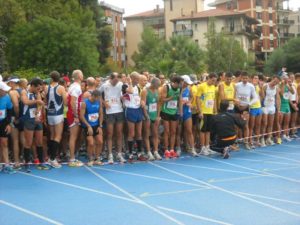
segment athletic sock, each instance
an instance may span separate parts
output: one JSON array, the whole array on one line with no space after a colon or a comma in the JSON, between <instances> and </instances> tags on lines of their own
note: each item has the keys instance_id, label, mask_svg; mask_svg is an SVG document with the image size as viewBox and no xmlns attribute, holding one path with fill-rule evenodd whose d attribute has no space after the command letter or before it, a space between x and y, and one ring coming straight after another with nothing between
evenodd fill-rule
<instances>
[{"instance_id":1,"label":"athletic sock","mask_svg":"<svg viewBox=\"0 0 300 225\"><path fill-rule=\"evenodd\" d=\"M142 151L142 140L136 140L138 151L140 154Z\"/></svg>"},{"instance_id":2,"label":"athletic sock","mask_svg":"<svg viewBox=\"0 0 300 225\"><path fill-rule=\"evenodd\" d=\"M26 164L30 162L30 151L32 151L28 148L24 148L24 159Z\"/></svg>"},{"instance_id":3,"label":"athletic sock","mask_svg":"<svg viewBox=\"0 0 300 225\"><path fill-rule=\"evenodd\" d=\"M129 141L128 139L128 149L130 154L132 154L133 147L134 143L134 141Z\"/></svg>"},{"instance_id":4,"label":"athletic sock","mask_svg":"<svg viewBox=\"0 0 300 225\"><path fill-rule=\"evenodd\" d=\"M55 141L52 141L52 149L50 157L52 161L55 160L59 146L59 143Z\"/></svg>"},{"instance_id":5,"label":"athletic sock","mask_svg":"<svg viewBox=\"0 0 300 225\"><path fill-rule=\"evenodd\" d=\"M37 147L37 152L38 158L40 162L40 163L44 163L43 152L43 147L39 146L41 147Z\"/></svg>"}]
</instances>

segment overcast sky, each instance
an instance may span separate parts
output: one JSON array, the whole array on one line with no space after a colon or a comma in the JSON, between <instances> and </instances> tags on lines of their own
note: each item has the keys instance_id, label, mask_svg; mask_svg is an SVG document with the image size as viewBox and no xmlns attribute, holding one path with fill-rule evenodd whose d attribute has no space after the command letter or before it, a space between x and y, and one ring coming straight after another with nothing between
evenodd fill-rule
<instances>
[{"instance_id":1,"label":"overcast sky","mask_svg":"<svg viewBox=\"0 0 300 225\"><path fill-rule=\"evenodd\" d=\"M157 6L155 5L160 5L161 9L163 6L163 0L103 0L107 3L112 4L121 8L124 8L125 10L125 16L127 16L141 12L154 9ZM290 8L294 9L295 10L299 8L300 8L300 0L290 0ZM207 5L209 3L215 1L213 0L205 0L205 4Z\"/></svg>"}]
</instances>

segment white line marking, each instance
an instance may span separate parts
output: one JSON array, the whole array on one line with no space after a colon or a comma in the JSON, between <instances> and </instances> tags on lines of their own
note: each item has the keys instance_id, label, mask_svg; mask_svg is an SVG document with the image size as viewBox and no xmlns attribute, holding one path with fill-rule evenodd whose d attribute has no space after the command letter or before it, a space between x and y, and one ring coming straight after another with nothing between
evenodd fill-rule
<instances>
[{"instance_id":1,"label":"white line marking","mask_svg":"<svg viewBox=\"0 0 300 225\"><path fill-rule=\"evenodd\" d=\"M146 207L162 216L167 219L175 223L176 224L180 225L184 225L185 224L168 215L163 212L152 206L140 199L131 194L119 186L113 183L99 174L92 170L92 169L85 166L85 168L97 177L106 183L110 185L121 192L122 193L126 195L131 198L135 201L138 202Z\"/></svg>"},{"instance_id":2,"label":"white line marking","mask_svg":"<svg viewBox=\"0 0 300 225\"><path fill-rule=\"evenodd\" d=\"M284 213L300 218L300 214L289 211L272 205L262 202L246 196L230 191L221 187L217 186L211 184L181 173L177 172L173 170L170 170L162 166L149 162L149 164L150 164L161 169L177 175L194 181L201 184L206 185L212 188L231 195L238 197L242 199L247 200L254 203L267 207L280 212Z\"/></svg>"},{"instance_id":3,"label":"white line marking","mask_svg":"<svg viewBox=\"0 0 300 225\"><path fill-rule=\"evenodd\" d=\"M276 198L265 196L254 194L247 193L243 192L236 192L243 195L245 195L255 197L265 199L277 201L282 202L289 203L293 204L300 205L300 202L292 201L287 200L283 199Z\"/></svg>"},{"instance_id":4,"label":"white line marking","mask_svg":"<svg viewBox=\"0 0 300 225\"><path fill-rule=\"evenodd\" d=\"M272 156L272 153L268 154L267 153L263 153L255 151L253 151L249 152L249 153L261 155L267 156L271 158L283 159L294 162L300 163L300 160L297 160L288 158L275 155L273 154Z\"/></svg>"},{"instance_id":5,"label":"white line marking","mask_svg":"<svg viewBox=\"0 0 300 225\"><path fill-rule=\"evenodd\" d=\"M256 175L254 176L248 176L242 177L223 179L211 179L207 181L210 183L217 183L222 182L220 183L227 182L237 181L251 179L256 178L270 176L268 175Z\"/></svg>"},{"instance_id":6,"label":"white line marking","mask_svg":"<svg viewBox=\"0 0 300 225\"><path fill-rule=\"evenodd\" d=\"M195 192L197 191L211 189L207 187L203 188L201 188L186 190L175 191L167 192L154 193L150 193L146 192L141 194L140 197L143 198L155 196L157 196L170 195L184 193Z\"/></svg>"},{"instance_id":7,"label":"white line marking","mask_svg":"<svg viewBox=\"0 0 300 225\"><path fill-rule=\"evenodd\" d=\"M187 216L192 218L206 221L211 222L217 224L228 225L232 225L232 224L225 222L213 219L206 217L201 216L189 213L177 210L163 207L161 206L157 206L158 208L166 211L171 212L182 215Z\"/></svg>"},{"instance_id":8,"label":"white line marking","mask_svg":"<svg viewBox=\"0 0 300 225\"><path fill-rule=\"evenodd\" d=\"M243 158L234 156L234 159L237 159L242 161L257 162L265 163L270 164L286 165L296 166L299 164L293 164L282 162L273 161L267 160L258 160Z\"/></svg>"},{"instance_id":9,"label":"white line marking","mask_svg":"<svg viewBox=\"0 0 300 225\"><path fill-rule=\"evenodd\" d=\"M234 173L242 174L255 175L260 175L256 173L255 173L240 171L224 169L209 167L200 166L187 164L185 163L186 164L178 163L174 163L159 161L156 162L160 163L174 165L179 165L185 167L197 168L201 169L205 169L218 171ZM260 171L259 173L261 173Z\"/></svg>"},{"instance_id":10,"label":"white line marking","mask_svg":"<svg viewBox=\"0 0 300 225\"><path fill-rule=\"evenodd\" d=\"M290 147L291 148L295 148L299 150L300 146L300 145L287 145L283 144L280 146Z\"/></svg>"},{"instance_id":11,"label":"white line marking","mask_svg":"<svg viewBox=\"0 0 300 225\"><path fill-rule=\"evenodd\" d=\"M239 168L245 169L251 171L257 172L261 172L265 174L263 175L270 175L272 177L280 178L284 180L290 181L291 182L300 183L300 181L295 179L279 175L262 170L264 171L262 171L254 169L240 165L227 162L226 162L223 160L217 160L212 158L201 156L201 157L215 161L220 163L225 164Z\"/></svg>"},{"instance_id":12,"label":"white line marking","mask_svg":"<svg viewBox=\"0 0 300 225\"><path fill-rule=\"evenodd\" d=\"M299 169L300 168L300 164L299 166L293 166L280 168L270 169L264 169L264 171L272 171L270 172L275 171L281 171L293 169Z\"/></svg>"},{"instance_id":13,"label":"white line marking","mask_svg":"<svg viewBox=\"0 0 300 225\"><path fill-rule=\"evenodd\" d=\"M200 184L195 184L187 182L180 181L171 179L163 178L154 176L150 176L136 173L122 171L110 169L99 167L95 167L92 169L97 169L107 171L123 174L128 175L141 177L151 179L165 181L175 183L186 185L198 187L205 187L203 186L198 185Z\"/></svg>"},{"instance_id":14,"label":"white line marking","mask_svg":"<svg viewBox=\"0 0 300 225\"><path fill-rule=\"evenodd\" d=\"M48 181L50 182L59 184L74 188L90 192L96 193L102 195L104 195L110 197L127 201L137 203L137 202L131 199L116 195L105 192L100 191L93 189L81 186L68 183L59 181L57 180L52 179L39 176L22 172L17 172L28 176L29 176Z\"/></svg>"},{"instance_id":15,"label":"white line marking","mask_svg":"<svg viewBox=\"0 0 300 225\"><path fill-rule=\"evenodd\" d=\"M29 215L33 216L50 223L52 224L59 225L64 225L61 223L56 221L42 215L32 211L26 209L21 207L8 202L3 200L0 200L0 204L2 204L15 209L19 211L23 212Z\"/></svg>"}]
</instances>

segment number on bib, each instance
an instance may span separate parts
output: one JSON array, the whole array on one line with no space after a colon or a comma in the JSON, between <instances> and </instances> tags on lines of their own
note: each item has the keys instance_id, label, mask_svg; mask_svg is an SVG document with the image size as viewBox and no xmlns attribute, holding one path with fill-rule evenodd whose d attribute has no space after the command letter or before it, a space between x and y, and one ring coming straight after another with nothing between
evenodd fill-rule
<instances>
[{"instance_id":1,"label":"number on bib","mask_svg":"<svg viewBox=\"0 0 300 225\"><path fill-rule=\"evenodd\" d=\"M94 113L92 114L88 114L88 120L91 122L96 122L98 120L99 116L99 114L98 113Z\"/></svg>"},{"instance_id":2,"label":"number on bib","mask_svg":"<svg viewBox=\"0 0 300 225\"><path fill-rule=\"evenodd\" d=\"M149 104L149 112L156 112L157 110L157 103L153 103Z\"/></svg>"},{"instance_id":3,"label":"number on bib","mask_svg":"<svg viewBox=\"0 0 300 225\"><path fill-rule=\"evenodd\" d=\"M177 100L172 100L167 103L167 108L172 109L176 109L177 107Z\"/></svg>"}]
</instances>

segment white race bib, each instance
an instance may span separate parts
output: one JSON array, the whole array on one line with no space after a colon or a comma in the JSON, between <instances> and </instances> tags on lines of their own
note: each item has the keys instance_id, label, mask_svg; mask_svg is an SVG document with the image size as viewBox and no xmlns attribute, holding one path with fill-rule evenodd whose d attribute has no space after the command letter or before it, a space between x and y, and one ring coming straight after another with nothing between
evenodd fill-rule
<instances>
[{"instance_id":1,"label":"white race bib","mask_svg":"<svg viewBox=\"0 0 300 225\"><path fill-rule=\"evenodd\" d=\"M274 98L266 98L265 101L265 105L268 106L273 106L274 104Z\"/></svg>"},{"instance_id":2,"label":"white race bib","mask_svg":"<svg viewBox=\"0 0 300 225\"><path fill-rule=\"evenodd\" d=\"M6 110L0 110L0 118L1 120L5 119L6 115Z\"/></svg>"},{"instance_id":3,"label":"white race bib","mask_svg":"<svg viewBox=\"0 0 300 225\"><path fill-rule=\"evenodd\" d=\"M157 110L157 103L153 103L149 104L149 112L156 112Z\"/></svg>"},{"instance_id":4,"label":"white race bib","mask_svg":"<svg viewBox=\"0 0 300 225\"><path fill-rule=\"evenodd\" d=\"M29 112L30 118L34 118L38 115L36 115L36 110L38 109L34 108L30 108L32 109L29 109Z\"/></svg>"},{"instance_id":5,"label":"white race bib","mask_svg":"<svg viewBox=\"0 0 300 225\"><path fill-rule=\"evenodd\" d=\"M134 101L135 105L140 105L140 100L141 100L139 95L135 95L134 97Z\"/></svg>"},{"instance_id":6,"label":"white race bib","mask_svg":"<svg viewBox=\"0 0 300 225\"><path fill-rule=\"evenodd\" d=\"M289 100L290 94L286 92L286 93L283 94L283 97L285 100Z\"/></svg>"},{"instance_id":7,"label":"white race bib","mask_svg":"<svg viewBox=\"0 0 300 225\"><path fill-rule=\"evenodd\" d=\"M88 118L90 122L96 122L98 120L99 116L99 114L97 113L91 113L93 114L88 114Z\"/></svg>"},{"instance_id":8,"label":"white race bib","mask_svg":"<svg viewBox=\"0 0 300 225\"><path fill-rule=\"evenodd\" d=\"M233 110L234 109L234 105L233 102L230 102L229 105L228 110Z\"/></svg>"},{"instance_id":9,"label":"white race bib","mask_svg":"<svg viewBox=\"0 0 300 225\"><path fill-rule=\"evenodd\" d=\"M111 98L109 99L109 103L111 106L115 105L119 105L120 103L120 99L116 98Z\"/></svg>"},{"instance_id":10,"label":"white race bib","mask_svg":"<svg viewBox=\"0 0 300 225\"><path fill-rule=\"evenodd\" d=\"M167 108L172 109L176 109L177 107L177 102L178 104L177 100L172 100L167 103Z\"/></svg>"},{"instance_id":11,"label":"white race bib","mask_svg":"<svg viewBox=\"0 0 300 225\"><path fill-rule=\"evenodd\" d=\"M207 100L206 103L206 108L213 108L214 106L214 100Z\"/></svg>"}]
</instances>

